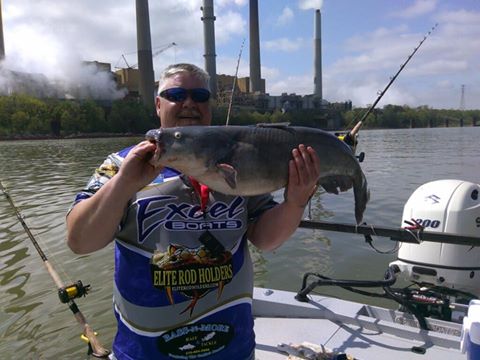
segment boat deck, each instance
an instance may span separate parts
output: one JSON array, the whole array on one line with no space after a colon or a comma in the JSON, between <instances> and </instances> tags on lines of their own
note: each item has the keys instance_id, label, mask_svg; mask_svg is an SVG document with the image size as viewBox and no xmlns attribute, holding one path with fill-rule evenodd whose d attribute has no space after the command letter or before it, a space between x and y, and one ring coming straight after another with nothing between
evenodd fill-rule
<instances>
[{"instance_id":1,"label":"boat deck","mask_svg":"<svg viewBox=\"0 0 480 360\"><path fill-rule=\"evenodd\" d=\"M276 348L280 344L300 344L306 342L325 347L339 353L345 353L357 359L374 360L446 359L451 360L466 359L466 355L461 353L460 348L461 324L431 319L427 319L428 326L437 330L429 331L419 329L414 318L401 312L328 297L312 296L309 303L302 303L294 299L295 293L257 288L254 292L254 307L256 342L256 359L264 360L285 359L289 356Z\"/></svg>"}]
</instances>

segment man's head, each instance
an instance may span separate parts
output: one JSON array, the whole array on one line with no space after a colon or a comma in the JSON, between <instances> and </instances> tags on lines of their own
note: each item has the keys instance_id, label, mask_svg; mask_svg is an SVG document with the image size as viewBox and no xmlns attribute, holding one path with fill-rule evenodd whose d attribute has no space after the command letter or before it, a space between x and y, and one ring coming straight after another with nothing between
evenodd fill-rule
<instances>
[{"instance_id":1,"label":"man's head","mask_svg":"<svg viewBox=\"0 0 480 360\"><path fill-rule=\"evenodd\" d=\"M209 75L202 69L192 64L181 63L168 66L162 73L159 80L159 86L158 95L156 98L156 110L161 122L161 127L187 126L190 125L210 125L211 121L211 108L209 98Z\"/></svg>"}]
</instances>

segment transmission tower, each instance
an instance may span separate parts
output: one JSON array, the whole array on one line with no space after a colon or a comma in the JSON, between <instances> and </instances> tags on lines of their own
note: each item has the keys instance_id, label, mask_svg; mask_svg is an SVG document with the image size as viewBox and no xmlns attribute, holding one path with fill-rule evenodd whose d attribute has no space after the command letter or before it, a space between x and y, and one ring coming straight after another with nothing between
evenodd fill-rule
<instances>
[{"instance_id":1,"label":"transmission tower","mask_svg":"<svg viewBox=\"0 0 480 360\"><path fill-rule=\"evenodd\" d=\"M465 110L465 86L463 83L461 86L461 93L460 106L460 110L463 111Z\"/></svg>"}]
</instances>

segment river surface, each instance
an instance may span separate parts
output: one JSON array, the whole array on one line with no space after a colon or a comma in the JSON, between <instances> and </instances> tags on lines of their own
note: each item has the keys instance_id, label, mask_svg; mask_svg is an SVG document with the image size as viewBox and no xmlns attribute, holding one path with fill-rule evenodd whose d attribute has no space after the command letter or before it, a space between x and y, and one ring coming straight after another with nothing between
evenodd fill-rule
<instances>
[{"instance_id":1,"label":"river surface","mask_svg":"<svg viewBox=\"0 0 480 360\"><path fill-rule=\"evenodd\" d=\"M112 309L113 245L90 255L76 256L65 245L65 214L76 192L84 186L94 169L108 154L136 142L135 138L56 140L0 142L0 177L50 261L66 284L81 280L93 288L87 297L76 301L90 324L99 334L99 340L109 348L116 329ZM59 302L55 286L38 255L6 200L0 195L0 359L86 359L87 347L80 339L81 330L67 306ZM404 204L415 189L426 182L441 179L458 179L480 183L480 127L382 130L361 131L358 150L367 154L362 166L368 180L371 196L364 218L367 223L380 226L400 227ZM253 250L255 265L255 282L257 286L297 291L300 287L302 275L309 271L340 279L381 280L389 262L395 259L394 242L385 238L374 238L374 244L383 254L375 252L359 235L299 229L291 239L279 249L271 253L263 253ZM349 191L338 196L320 192L312 200L312 219L354 224L353 192ZM352 294L340 288L318 288L319 293L381 305L396 307L392 304ZM282 193L278 191L275 196L280 200Z\"/></svg>"}]
</instances>

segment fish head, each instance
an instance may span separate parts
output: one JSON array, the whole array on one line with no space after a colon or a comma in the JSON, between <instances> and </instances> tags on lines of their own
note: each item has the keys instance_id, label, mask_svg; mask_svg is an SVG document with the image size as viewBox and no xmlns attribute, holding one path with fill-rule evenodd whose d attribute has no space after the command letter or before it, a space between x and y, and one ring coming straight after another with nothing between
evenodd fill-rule
<instances>
[{"instance_id":1,"label":"fish head","mask_svg":"<svg viewBox=\"0 0 480 360\"><path fill-rule=\"evenodd\" d=\"M156 143L157 149L150 162L153 166L165 166L173 168L189 176L197 177L209 171L216 171L216 165L221 158L224 157L229 148L228 144L228 138L226 142L213 127L205 126L188 126L182 127L162 128L148 131L146 135L146 139Z\"/></svg>"}]
</instances>

